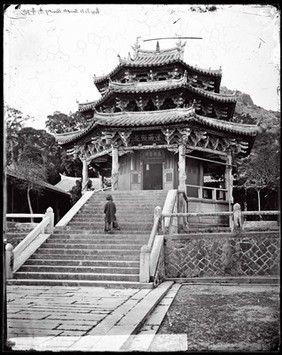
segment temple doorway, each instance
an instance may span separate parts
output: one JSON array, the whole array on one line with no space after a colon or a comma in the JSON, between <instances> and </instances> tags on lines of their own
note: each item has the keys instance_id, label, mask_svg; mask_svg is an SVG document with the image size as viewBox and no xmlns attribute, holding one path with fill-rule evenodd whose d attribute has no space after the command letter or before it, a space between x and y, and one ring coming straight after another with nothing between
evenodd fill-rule
<instances>
[{"instance_id":1,"label":"temple doorway","mask_svg":"<svg viewBox=\"0 0 282 355\"><path fill-rule=\"evenodd\" d=\"M146 190L162 190L163 188L163 173L162 169L163 165L162 163L145 163L143 166L143 189Z\"/></svg>"}]
</instances>

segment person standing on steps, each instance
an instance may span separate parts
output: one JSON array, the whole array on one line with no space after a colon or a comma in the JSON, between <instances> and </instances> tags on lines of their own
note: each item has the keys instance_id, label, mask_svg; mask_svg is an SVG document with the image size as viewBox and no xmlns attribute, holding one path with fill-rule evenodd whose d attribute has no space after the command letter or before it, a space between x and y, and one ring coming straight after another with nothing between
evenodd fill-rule
<instances>
[{"instance_id":1,"label":"person standing on steps","mask_svg":"<svg viewBox=\"0 0 282 355\"><path fill-rule=\"evenodd\" d=\"M107 195L106 199L107 201L104 207L105 221L105 232L112 233L112 230L115 229L120 230L116 218L116 206L111 195Z\"/></svg>"}]
</instances>

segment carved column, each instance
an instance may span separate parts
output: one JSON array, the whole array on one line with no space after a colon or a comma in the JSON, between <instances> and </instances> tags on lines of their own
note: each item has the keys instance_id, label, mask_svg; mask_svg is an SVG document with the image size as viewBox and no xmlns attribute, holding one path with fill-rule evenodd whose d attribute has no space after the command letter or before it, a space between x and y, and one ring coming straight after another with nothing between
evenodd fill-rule
<instances>
[{"instance_id":1,"label":"carved column","mask_svg":"<svg viewBox=\"0 0 282 355\"><path fill-rule=\"evenodd\" d=\"M186 164L185 149L185 145L182 143L180 143L179 146L179 160L178 165L179 177L179 181L178 190L184 192L186 191Z\"/></svg>"},{"instance_id":2,"label":"carved column","mask_svg":"<svg viewBox=\"0 0 282 355\"><path fill-rule=\"evenodd\" d=\"M118 154L118 149L117 147L113 145L112 148L112 175L111 179L112 185L112 189L113 191L118 189L118 179L119 171Z\"/></svg>"},{"instance_id":3,"label":"carved column","mask_svg":"<svg viewBox=\"0 0 282 355\"><path fill-rule=\"evenodd\" d=\"M84 194L87 190L87 186L89 179L88 170L88 166L90 162L91 161L87 161L86 158L81 158L82 164L83 165L82 168L82 194Z\"/></svg>"}]
</instances>

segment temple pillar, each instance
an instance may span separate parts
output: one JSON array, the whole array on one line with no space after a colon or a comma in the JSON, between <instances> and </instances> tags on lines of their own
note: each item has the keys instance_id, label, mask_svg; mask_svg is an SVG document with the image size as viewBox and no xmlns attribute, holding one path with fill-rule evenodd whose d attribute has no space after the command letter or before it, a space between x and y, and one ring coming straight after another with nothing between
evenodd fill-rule
<instances>
[{"instance_id":1,"label":"temple pillar","mask_svg":"<svg viewBox=\"0 0 282 355\"><path fill-rule=\"evenodd\" d=\"M233 198L233 185L232 166L232 157L230 149L227 153L227 162L225 174L225 187L227 190L227 199L229 207L229 212L233 211L232 210ZM229 223L231 227L232 225L232 216L229 217Z\"/></svg>"},{"instance_id":2,"label":"temple pillar","mask_svg":"<svg viewBox=\"0 0 282 355\"><path fill-rule=\"evenodd\" d=\"M227 201L230 201L230 203L233 203L233 185L232 166L232 157L231 152L230 150L227 154L227 163L225 173L225 187L227 190Z\"/></svg>"},{"instance_id":3,"label":"temple pillar","mask_svg":"<svg viewBox=\"0 0 282 355\"><path fill-rule=\"evenodd\" d=\"M178 165L179 179L178 190L184 192L186 192L186 161L185 150L185 146L182 142L180 145L179 143L179 160Z\"/></svg>"},{"instance_id":4,"label":"temple pillar","mask_svg":"<svg viewBox=\"0 0 282 355\"><path fill-rule=\"evenodd\" d=\"M82 163L82 189L81 193L84 194L87 190L87 186L89 179L88 170L88 166L90 162L91 161L87 161L84 157L84 159L81 159Z\"/></svg>"},{"instance_id":5,"label":"temple pillar","mask_svg":"<svg viewBox=\"0 0 282 355\"><path fill-rule=\"evenodd\" d=\"M112 188L113 191L118 189L118 179L119 171L118 154L118 148L113 146L112 149L112 174L111 178Z\"/></svg>"}]
</instances>

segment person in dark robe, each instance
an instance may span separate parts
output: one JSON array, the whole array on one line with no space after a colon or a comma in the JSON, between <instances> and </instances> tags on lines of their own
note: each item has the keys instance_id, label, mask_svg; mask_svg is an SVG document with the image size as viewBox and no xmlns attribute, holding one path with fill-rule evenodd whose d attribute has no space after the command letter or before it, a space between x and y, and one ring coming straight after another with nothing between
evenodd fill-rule
<instances>
[{"instance_id":1,"label":"person in dark robe","mask_svg":"<svg viewBox=\"0 0 282 355\"><path fill-rule=\"evenodd\" d=\"M107 195L106 199L107 201L104 207L105 221L105 232L112 233L112 230L115 229L120 230L116 218L116 206L111 195Z\"/></svg>"}]
</instances>

